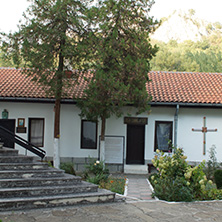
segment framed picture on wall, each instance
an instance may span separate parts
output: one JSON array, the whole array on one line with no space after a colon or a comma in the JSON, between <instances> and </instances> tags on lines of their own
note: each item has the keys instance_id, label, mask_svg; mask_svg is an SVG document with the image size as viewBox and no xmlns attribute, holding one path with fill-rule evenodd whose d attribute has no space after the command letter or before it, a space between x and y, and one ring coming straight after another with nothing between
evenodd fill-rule
<instances>
[{"instance_id":1,"label":"framed picture on wall","mask_svg":"<svg viewBox=\"0 0 222 222\"><path fill-rule=\"evenodd\" d=\"M18 118L18 127L25 127L25 118Z\"/></svg>"}]
</instances>

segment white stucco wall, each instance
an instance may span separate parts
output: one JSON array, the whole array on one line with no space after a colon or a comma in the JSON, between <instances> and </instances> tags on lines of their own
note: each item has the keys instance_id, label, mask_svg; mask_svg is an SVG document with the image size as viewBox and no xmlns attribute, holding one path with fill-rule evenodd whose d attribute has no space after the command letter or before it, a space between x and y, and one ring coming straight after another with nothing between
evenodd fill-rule
<instances>
[{"instance_id":1,"label":"white stucco wall","mask_svg":"<svg viewBox=\"0 0 222 222\"><path fill-rule=\"evenodd\" d=\"M222 109L218 109L188 108L180 108L179 114L178 129L178 146L183 148L187 156L189 161L198 161L207 160L209 157L209 150L212 145L216 145L217 159L222 161ZM203 132L193 132L191 128L198 129L202 129L203 125L203 117L206 117L206 125L208 129L213 129L217 128L217 132L206 132L206 155L203 155Z\"/></svg>"},{"instance_id":2,"label":"white stucco wall","mask_svg":"<svg viewBox=\"0 0 222 222\"><path fill-rule=\"evenodd\" d=\"M16 128L18 126L17 124L18 118L25 118L25 127L27 128L26 133L17 133L17 135L27 140L28 140L28 118L45 118L44 141L44 145L43 149L47 150L47 155L52 155L53 153L53 127L52 129L53 123L53 109L54 105L52 104L35 103L7 102L0 102L0 112L2 112L6 108L9 113L9 119L15 119L15 124ZM25 154L25 149L15 144L15 148L18 149L21 154Z\"/></svg>"},{"instance_id":3,"label":"white stucco wall","mask_svg":"<svg viewBox=\"0 0 222 222\"><path fill-rule=\"evenodd\" d=\"M61 107L61 125L60 123L61 129L61 134L60 146L61 148L60 153L61 157L98 157L98 149L81 149L81 119L79 115L80 111L75 105L67 104L62 104Z\"/></svg>"},{"instance_id":4,"label":"white stucco wall","mask_svg":"<svg viewBox=\"0 0 222 222\"><path fill-rule=\"evenodd\" d=\"M206 136L206 150L208 151L212 145L216 145L217 156L218 160L222 161L222 109L188 108L180 107L178 119L178 136L177 140L178 146L183 148L185 153L188 157L188 161L200 161L208 159L209 154L207 151L205 157L203 154L203 133L199 132L193 132L191 128L202 128L203 124L203 117L206 116L206 124L208 129L218 128L218 132L208 132ZM81 120L79 116L80 110L75 105L67 104L62 104L61 109L61 124L60 157L76 157L78 158L93 157L97 158L99 149L100 121L98 127L98 145L97 149L81 149L80 145L81 139ZM25 118L25 127L27 127L27 134L17 134L25 139L28 139L28 118L45 118L44 143L43 149L47 151L47 156L53 156L53 145L54 111L53 113L54 104L38 103L26 103L4 102L0 102L0 113L5 109L8 109L10 119L16 119L16 128L18 118ZM152 107L150 114L144 113L137 117L148 117L148 123L145 127L145 160L151 160L154 156L154 143L155 121L173 121L173 137L174 135L174 117L176 109L175 107ZM106 121L106 136L125 136L125 146L124 155L126 158L127 126L124 122L124 116L120 118L112 117ZM16 144L16 149L20 149L20 153L25 153L24 148L19 148ZM125 108L125 113L134 110L131 108Z\"/></svg>"}]
</instances>

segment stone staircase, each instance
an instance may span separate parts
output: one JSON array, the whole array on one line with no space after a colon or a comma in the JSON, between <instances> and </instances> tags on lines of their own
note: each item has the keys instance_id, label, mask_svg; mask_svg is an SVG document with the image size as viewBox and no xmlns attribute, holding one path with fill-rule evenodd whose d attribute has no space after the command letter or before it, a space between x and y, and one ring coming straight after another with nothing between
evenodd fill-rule
<instances>
[{"instance_id":1,"label":"stone staircase","mask_svg":"<svg viewBox=\"0 0 222 222\"><path fill-rule=\"evenodd\" d=\"M17 150L6 148L1 148L0 151L0 211L9 211L50 207L58 207L82 204L92 203L113 202L115 198L115 194L109 191L99 189L96 185L82 181L80 177L75 176L63 173L64 171L49 167L47 163L37 161L34 157L19 155Z\"/></svg>"}]
</instances>

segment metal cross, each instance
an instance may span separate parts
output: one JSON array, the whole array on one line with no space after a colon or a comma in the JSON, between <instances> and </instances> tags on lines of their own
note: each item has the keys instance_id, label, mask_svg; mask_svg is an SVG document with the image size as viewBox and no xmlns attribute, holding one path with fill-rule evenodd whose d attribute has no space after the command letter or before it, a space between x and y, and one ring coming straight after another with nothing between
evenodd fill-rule
<instances>
[{"instance_id":1,"label":"metal cross","mask_svg":"<svg viewBox=\"0 0 222 222\"><path fill-rule=\"evenodd\" d=\"M215 132L218 130L216 129L207 129L206 124L206 117L203 117L203 125L202 129L196 129L192 128L192 131L202 132L203 134L203 155L207 154L206 153L206 133L209 132Z\"/></svg>"}]
</instances>

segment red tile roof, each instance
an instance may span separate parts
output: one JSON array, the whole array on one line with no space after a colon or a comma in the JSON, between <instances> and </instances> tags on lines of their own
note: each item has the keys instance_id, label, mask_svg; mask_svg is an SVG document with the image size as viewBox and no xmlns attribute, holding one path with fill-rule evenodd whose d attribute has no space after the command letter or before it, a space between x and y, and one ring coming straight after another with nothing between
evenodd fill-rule
<instances>
[{"instance_id":1,"label":"red tile roof","mask_svg":"<svg viewBox=\"0 0 222 222\"><path fill-rule=\"evenodd\" d=\"M151 81L147 83L147 89L149 94L152 95L152 102L161 103L190 103L213 104L222 104L222 73L199 73L177 72L157 72L151 71L148 75ZM31 78L22 73L22 69L4 68L0 68L0 97L9 98L28 98L33 99L37 98L41 99L52 98L51 96L47 96L42 86L35 82L31 81ZM78 80L79 84L65 90L66 91L63 97L65 99L72 99L74 95L77 97L81 97L84 89L87 85L87 83L81 74ZM70 82L75 80L69 79Z\"/></svg>"},{"instance_id":2,"label":"red tile roof","mask_svg":"<svg viewBox=\"0 0 222 222\"><path fill-rule=\"evenodd\" d=\"M147 88L149 94L153 96L152 102L165 102L186 103L195 103L218 104L222 104L222 73L199 73L177 72L150 72L148 75L151 82L149 82Z\"/></svg>"}]
</instances>

